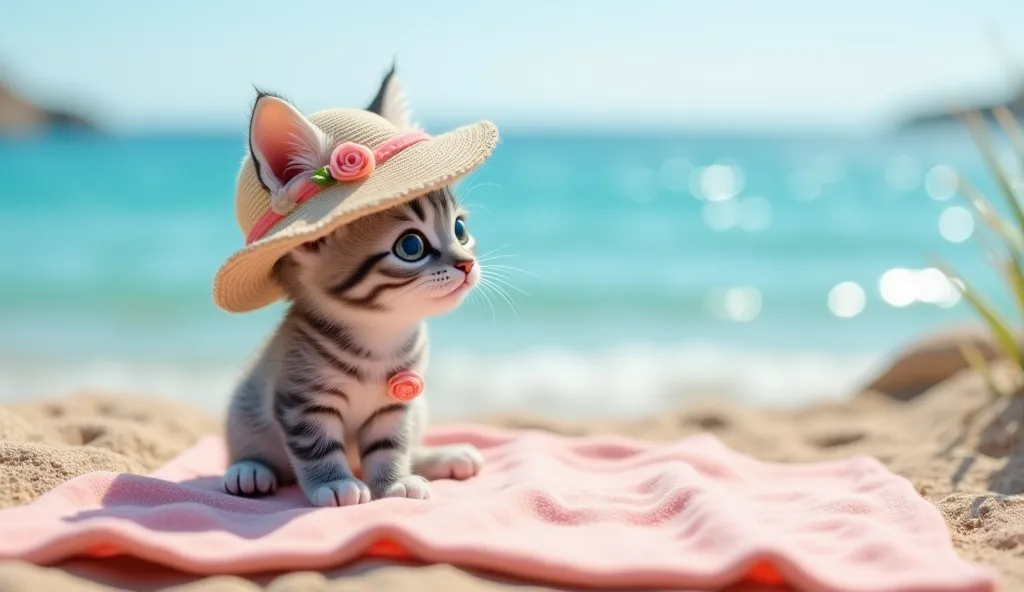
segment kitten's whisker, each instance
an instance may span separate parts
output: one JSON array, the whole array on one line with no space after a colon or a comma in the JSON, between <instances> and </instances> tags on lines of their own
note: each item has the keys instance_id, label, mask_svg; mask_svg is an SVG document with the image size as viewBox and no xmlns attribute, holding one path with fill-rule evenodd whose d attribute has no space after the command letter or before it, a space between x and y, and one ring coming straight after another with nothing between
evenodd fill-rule
<instances>
[{"instance_id":1,"label":"kitten's whisker","mask_svg":"<svg viewBox=\"0 0 1024 592\"><path fill-rule=\"evenodd\" d=\"M503 273L520 272L534 277L538 279L543 279L539 275L524 269L512 266L493 264L487 264L484 269L491 270L496 273L498 272Z\"/></svg>"},{"instance_id":2,"label":"kitten's whisker","mask_svg":"<svg viewBox=\"0 0 1024 592\"><path fill-rule=\"evenodd\" d=\"M474 203L459 204L459 208L460 207L466 210L473 210L480 209L485 211L491 214L491 210L485 205L481 203L477 202L472 202Z\"/></svg>"},{"instance_id":3,"label":"kitten's whisker","mask_svg":"<svg viewBox=\"0 0 1024 592\"><path fill-rule=\"evenodd\" d=\"M468 301L472 303L478 302L482 299L483 303L486 303L491 310L492 314L492 323L496 322L494 306L490 301L485 291L481 289L471 289L469 293Z\"/></svg>"},{"instance_id":4,"label":"kitten's whisker","mask_svg":"<svg viewBox=\"0 0 1024 592\"><path fill-rule=\"evenodd\" d=\"M482 257L478 258L478 261L482 263L484 262L501 259L508 258L512 258L518 256L514 254L503 254L501 255L494 255Z\"/></svg>"},{"instance_id":5,"label":"kitten's whisker","mask_svg":"<svg viewBox=\"0 0 1024 592\"><path fill-rule=\"evenodd\" d=\"M521 272L536 276L523 270L515 269L508 269L501 266L495 266L487 265L481 267L482 272L486 272L489 277L502 277L508 279L512 279L513 275L513 272Z\"/></svg>"},{"instance_id":6,"label":"kitten's whisker","mask_svg":"<svg viewBox=\"0 0 1024 592\"><path fill-rule=\"evenodd\" d=\"M500 246L489 251L479 256L478 259L487 257L503 249L508 247L512 243L507 243L507 244Z\"/></svg>"},{"instance_id":7,"label":"kitten's whisker","mask_svg":"<svg viewBox=\"0 0 1024 592\"><path fill-rule=\"evenodd\" d=\"M482 282L479 284L481 289L481 294L487 303L490 307L492 312L492 322L495 322L496 316L496 311L490 296L490 292L494 290L485 282Z\"/></svg>"},{"instance_id":8,"label":"kitten's whisker","mask_svg":"<svg viewBox=\"0 0 1024 592\"><path fill-rule=\"evenodd\" d=\"M471 305L475 303L477 298L477 291L475 290L470 290L467 296L466 303Z\"/></svg>"},{"instance_id":9,"label":"kitten's whisker","mask_svg":"<svg viewBox=\"0 0 1024 592\"><path fill-rule=\"evenodd\" d=\"M517 266L511 266L502 264L492 263L487 262L487 267L490 268L500 269L504 271L525 273L530 274L534 273Z\"/></svg>"},{"instance_id":10,"label":"kitten's whisker","mask_svg":"<svg viewBox=\"0 0 1024 592\"><path fill-rule=\"evenodd\" d=\"M469 186L478 175L483 167L479 167L481 168L473 171L460 180L451 185L451 193L455 198L456 206L461 207L465 198L462 196L463 188Z\"/></svg>"},{"instance_id":11,"label":"kitten's whisker","mask_svg":"<svg viewBox=\"0 0 1024 592\"><path fill-rule=\"evenodd\" d=\"M471 296L475 296L479 295L483 302L487 304L491 311L492 315L492 324L496 323L496 316L495 309L493 304L487 296L486 292L482 290L473 290L470 292Z\"/></svg>"},{"instance_id":12,"label":"kitten's whisker","mask_svg":"<svg viewBox=\"0 0 1024 592\"><path fill-rule=\"evenodd\" d=\"M510 307L514 315L518 318L518 314L512 299L505 290L498 285L481 277L481 282L485 284L495 291L499 296L503 298Z\"/></svg>"},{"instance_id":13,"label":"kitten's whisker","mask_svg":"<svg viewBox=\"0 0 1024 592\"><path fill-rule=\"evenodd\" d=\"M461 193L463 187L472 185L472 183L482 172L490 167L490 163L485 163L470 173L460 181L456 183L455 188ZM457 201L461 201L458 197ZM472 189L471 188L466 190L468 191Z\"/></svg>"},{"instance_id":14,"label":"kitten's whisker","mask_svg":"<svg viewBox=\"0 0 1024 592\"><path fill-rule=\"evenodd\" d=\"M496 276L492 274L490 280L505 286L522 294L525 296L529 296L529 294L520 288L511 283L508 279L500 276Z\"/></svg>"},{"instance_id":15,"label":"kitten's whisker","mask_svg":"<svg viewBox=\"0 0 1024 592\"><path fill-rule=\"evenodd\" d=\"M486 271L489 277L500 277L506 279L519 279L511 274L513 273L507 270L485 268L484 271Z\"/></svg>"},{"instance_id":16,"label":"kitten's whisker","mask_svg":"<svg viewBox=\"0 0 1024 592\"><path fill-rule=\"evenodd\" d=\"M489 275L508 276L512 273L512 270L503 269L499 267L492 267L490 264L485 266L481 266L482 271L486 271Z\"/></svg>"},{"instance_id":17,"label":"kitten's whisker","mask_svg":"<svg viewBox=\"0 0 1024 592\"><path fill-rule=\"evenodd\" d=\"M500 184L492 182L486 182L484 183L480 183L473 186L466 190L465 194L461 196L458 200L458 205L461 207L465 200L477 189L481 187L493 186L502 189L502 187Z\"/></svg>"},{"instance_id":18,"label":"kitten's whisker","mask_svg":"<svg viewBox=\"0 0 1024 592\"><path fill-rule=\"evenodd\" d=\"M498 285L504 286L521 294L525 296L530 296L530 294L510 281L508 278L497 276L492 275L489 279Z\"/></svg>"},{"instance_id":19,"label":"kitten's whisker","mask_svg":"<svg viewBox=\"0 0 1024 592\"><path fill-rule=\"evenodd\" d=\"M504 290L497 286L493 286L498 295L508 304L514 316L518 319L518 311L512 298Z\"/></svg>"},{"instance_id":20,"label":"kitten's whisker","mask_svg":"<svg viewBox=\"0 0 1024 592\"><path fill-rule=\"evenodd\" d=\"M504 264L490 263L492 264L488 264L488 267L493 267L515 271L519 271L529 273L528 271L521 268L517 266L512 266Z\"/></svg>"}]
</instances>

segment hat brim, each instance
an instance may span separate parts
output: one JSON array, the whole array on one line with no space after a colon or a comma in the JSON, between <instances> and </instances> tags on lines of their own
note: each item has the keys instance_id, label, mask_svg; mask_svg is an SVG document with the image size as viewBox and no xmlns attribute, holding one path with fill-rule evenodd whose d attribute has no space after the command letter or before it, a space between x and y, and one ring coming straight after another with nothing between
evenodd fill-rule
<instances>
[{"instance_id":1,"label":"hat brim","mask_svg":"<svg viewBox=\"0 0 1024 592\"><path fill-rule=\"evenodd\" d=\"M472 171L490 156L498 142L498 130L492 123L484 121L457 129L411 146L394 156L376 169L364 181L357 183L340 183L323 190L273 226L264 237L235 252L221 267L215 276L213 293L215 304L228 312L248 312L267 306L282 297L281 289L271 278L272 268L283 255L303 243L317 239L356 219L409 202L427 193L453 183Z\"/></svg>"}]
</instances>

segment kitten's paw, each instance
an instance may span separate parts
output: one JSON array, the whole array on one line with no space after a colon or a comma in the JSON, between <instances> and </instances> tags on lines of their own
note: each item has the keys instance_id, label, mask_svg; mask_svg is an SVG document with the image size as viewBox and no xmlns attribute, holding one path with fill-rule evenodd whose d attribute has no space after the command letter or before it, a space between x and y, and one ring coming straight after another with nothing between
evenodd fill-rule
<instances>
[{"instance_id":1,"label":"kitten's paw","mask_svg":"<svg viewBox=\"0 0 1024 592\"><path fill-rule=\"evenodd\" d=\"M223 480L224 488L229 494L239 496L256 496L272 494L277 490L277 478L273 471L263 463L251 460L245 460L231 465L225 473Z\"/></svg>"},{"instance_id":2,"label":"kitten's paw","mask_svg":"<svg viewBox=\"0 0 1024 592\"><path fill-rule=\"evenodd\" d=\"M335 507L355 505L369 502L371 498L369 487L358 479L351 478L334 481L311 488L308 498L313 505L319 507Z\"/></svg>"},{"instance_id":3,"label":"kitten's paw","mask_svg":"<svg viewBox=\"0 0 1024 592\"><path fill-rule=\"evenodd\" d=\"M477 475L483 466L483 456L475 446L468 444L456 444L446 446L421 448L413 452L413 471L431 480L448 479L464 480Z\"/></svg>"},{"instance_id":4,"label":"kitten's paw","mask_svg":"<svg viewBox=\"0 0 1024 592\"><path fill-rule=\"evenodd\" d=\"M395 497L413 499L428 499L430 495L429 485L426 479L418 475L409 475L399 479L383 488L382 498Z\"/></svg>"}]
</instances>

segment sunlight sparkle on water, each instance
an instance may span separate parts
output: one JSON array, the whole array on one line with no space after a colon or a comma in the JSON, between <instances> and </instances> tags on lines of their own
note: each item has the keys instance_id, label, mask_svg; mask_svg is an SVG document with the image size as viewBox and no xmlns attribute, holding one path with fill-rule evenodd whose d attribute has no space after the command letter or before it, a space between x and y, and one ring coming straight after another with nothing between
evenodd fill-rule
<instances>
[{"instance_id":1,"label":"sunlight sparkle on water","mask_svg":"<svg viewBox=\"0 0 1024 592\"><path fill-rule=\"evenodd\" d=\"M974 218L970 211L961 206L952 206L945 209L941 214L938 223L939 231L943 238L950 242L957 243L964 242L973 234L974 228Z\"/></svg>"},{"instance_id":2,"label":"sunlight sparkle on water","mask_svg":"<svg viewBox=\"0 0 1024 592\"><path fill-rule=\"evenodd\" d=\"M916 300L916 279L913 271L905 268L894 268L887 271L880 277L879 284L880 296L890 305L898 308L908 306Z\"/></svg>"},{"instance_id":3,"label":"sunlight sparkle on water","mask_svg":"<svg viewBox=\"0 0 1024 592\"><path fill-rule=\"evenodd\" d=\"M700 199L705 199L709 201L720 201L732 198L742 191L744 184L744 178L743 171L738 166L719 163L693 170L690 176L689 183L690 189L694 196Z\"/></svg>"},{"instance_id":4,"label":"sunlight sparkle on water","mask_svg":"<svg viewBox=\"0 0 1024 592\"><path fill-rule=\"evenodd\" d=\"M919 271L916 278L917 286L916 299L921 302L949 306L956 303L960 297L959 290L942 271L936 268L926 268Z\"/></svg>"},{"instance_id":5,"label":"sunlight sparkle on water","mask_svg":"<svg viewBox=\"0 0 1024 592\"><path fill-rule=\"evenodd\" d=\"M950 281L941 271L935 268L928 268L917 270L902 268L894 268L883 273L879 280L879 292L884 301L894 307L901 308L916 302L928 303L947 308L956 304L960 299L960 293L954 280Z\"/></svg>"},{"instance_id":6,"label":"sunlight sparkle on water","mask_svg":"<svg viewBox=\"0 0 1024 592\"><path fill-rule=\"evenodd\" d=\"M950 278L951 285L941 301L936 302L937 305L944 308L949 308L957 304L961 299L961 292L965 286L964 282L958 278Z\"/></svg>"},{"instance_id":7,"label":"sunlight sparkle on water","mask_svg":"<svg viewBox=\"0 0 1024 592\"><path fill-rule=\"evenodd\" d=\"M737 286L714 292L708 296L707 308L714 317L737 322L749 322L758 317L762 308L762 300L760 292L751 286Z\"/></svg>"},{"instance_id":8,"label":"sunlight sparkle on water","mask_svg":"<svg viewBox=\"0 0 1024 592\"><path fill-rule=\"evenodd\" d=\"M724 309L727 316L733 320L741 322L746 322L755 319L760 313L762 304L760 291L750 286L744 287L730 288L725 293L723 301Z\"/></svg>"},{"instance_id":9,"label":"sunlight sparkle on water","mask_svg":"<svg viewBox=\"0 0 1024 592\"><path fill-rule=\"evenodd\" d=\"M944 201L949 199L955 195L957 187L958 178L956 173L951 166L939 164L933 167L928 171L925 177L925 188L929 196L936 201Z\"/></svg>"},{"instance_id":10,"label":"sunlight sparkle on water","mask_svg":"<svg viewBox=\"0 0 1024 592\"><path fill-rule=\"evenodd\" d=\"M864 310L866 301L865 291L858 283L847 281L838 284L831 289L828 296L828 306L831 312L836 316L840 318L851 318L856 316Z\"/></svg>"}]
</instances>

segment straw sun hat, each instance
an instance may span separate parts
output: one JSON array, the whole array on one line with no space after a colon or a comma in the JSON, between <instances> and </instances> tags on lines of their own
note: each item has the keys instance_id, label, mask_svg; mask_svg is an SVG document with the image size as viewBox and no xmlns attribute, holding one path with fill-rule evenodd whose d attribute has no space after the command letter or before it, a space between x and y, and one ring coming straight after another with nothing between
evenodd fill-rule
<instances>
[{"instance_id":1,"label":"straw sun hat","mask_svg":"<svg viewBox=\"0 0 1024 592\"><path fill-rule=\"evenodd\" d=\"M498 141L498 131L491 122L482 121L431 137L415 128L401 128L378 114L363 109L333 109L315 113L306 118L282 98L261 95L255 102L249 152L242 164L236 187L236 216L246 244L227 259L215 276L213 294L216 305L229 312L248 312L268 305L284 295L271 277L272 266L286 253L305 242L315 240L354 220L407 202L457 181L488 159ZM270 168L296 175L289 180L276 183Z\"/></svg>"}]
</instances>

